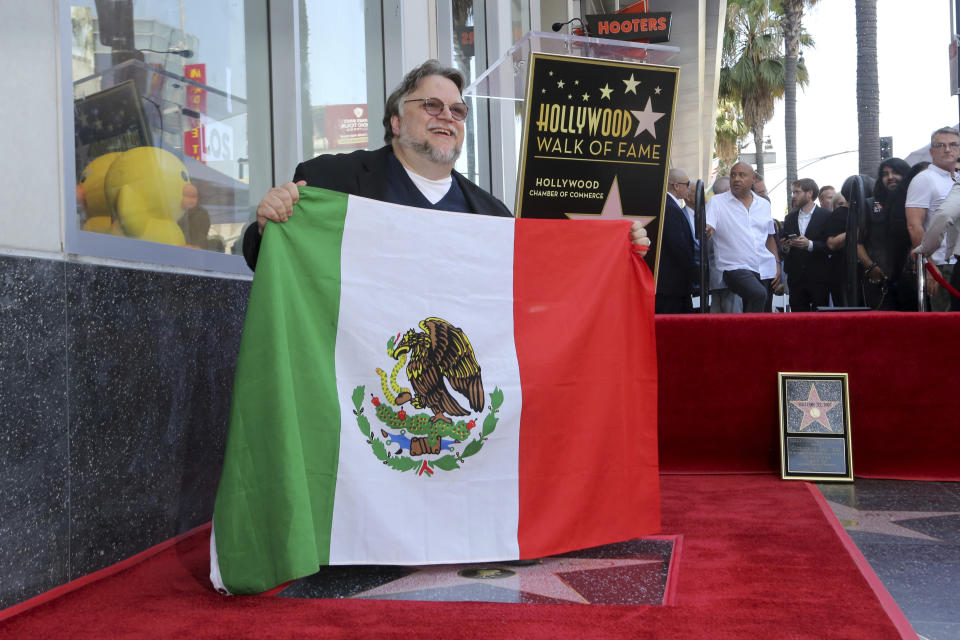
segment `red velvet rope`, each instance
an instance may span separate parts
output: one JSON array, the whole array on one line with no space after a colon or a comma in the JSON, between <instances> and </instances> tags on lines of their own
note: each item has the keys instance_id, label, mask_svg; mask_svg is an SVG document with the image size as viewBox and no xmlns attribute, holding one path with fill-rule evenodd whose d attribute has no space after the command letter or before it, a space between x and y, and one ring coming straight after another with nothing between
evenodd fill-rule
<instances>
[{"instance_id":1,"label":"red velvet rope","mask_svg":"<svg viewBox=\"0 0 960 640\"><path fill-rule=\"evenodd\" d=\"M932 263L926 261L925 266L927 270L936 281L955 297L960 298L960 293L947 282L939 271Z\"/></svg>"}]
</instances>

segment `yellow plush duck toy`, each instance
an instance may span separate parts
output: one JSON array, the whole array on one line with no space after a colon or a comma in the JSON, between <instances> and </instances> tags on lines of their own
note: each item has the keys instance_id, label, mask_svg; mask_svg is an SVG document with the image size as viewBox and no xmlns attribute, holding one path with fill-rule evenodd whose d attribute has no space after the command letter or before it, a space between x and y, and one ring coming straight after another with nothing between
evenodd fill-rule
<instances>
[{"instance_id":1,"label":"yellow plush duck toy","mask_svg":"<svg viewBox=\"0 0 960 640\"><path fill-rule=\"evenodd\" d=\"M113 233L117 235L122 235L122 231L115 225L111 215L111 210L105 195L104 184L107 172L116 158L120 156L122 152L112 152L100 156L91 161L84 169L80 177L80 181L77 187L77 202L83 208L85 215L85 221L82 230L100 233Z\"/></svg>"},{"instance_id":2,"label":"yellow plush duck toy","mask_svg":"<svg viewBox=\"0 0 960 640\"><path fill-rule=\"evenodd\" d=\"M106 199L125 235L144 240L182 246L185 242L184 235L177 222L186 210L196 205L198 198L197 190L190 182L185 166L176 156L160 148L147 146L134 148L124 152L114 159L106 173L104 188Z\"/></svg>"}]
</instances>

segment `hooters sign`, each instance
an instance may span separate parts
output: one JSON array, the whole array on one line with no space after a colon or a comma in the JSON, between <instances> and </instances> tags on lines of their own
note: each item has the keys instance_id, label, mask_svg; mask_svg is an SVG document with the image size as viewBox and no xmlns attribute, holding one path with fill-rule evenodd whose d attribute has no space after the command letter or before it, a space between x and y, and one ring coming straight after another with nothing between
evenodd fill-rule
<instances>
[{"instance_id":1,"label":"hooters sign","mask_svg":"<svg viewBox=\"0 0 960 640\"><path fill-rule=\"evenodd\" d=\"M654 12L650 13L612 14L586 15L589 35L602 38L633 41L640 40L652 43L665 42L669 40L672 12Z\"/></svg>"}]
</instances>

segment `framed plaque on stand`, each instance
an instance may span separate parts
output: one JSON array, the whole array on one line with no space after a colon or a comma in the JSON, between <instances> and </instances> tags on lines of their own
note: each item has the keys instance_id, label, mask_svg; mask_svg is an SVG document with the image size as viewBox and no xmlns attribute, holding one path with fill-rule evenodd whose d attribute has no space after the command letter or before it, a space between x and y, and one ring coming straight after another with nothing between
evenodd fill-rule
<instances>
[{"instance_id":1,"label":"framed plaque on stand","mask_svg":"<svg viewBox=\"0 0 960 640\"><path fill-rule=\"evenodd\" d=\"M781 478L788 479L853 482L848 381L846 373L782 373L778 373L781 456Z\"/></svg>"}]
</instances>

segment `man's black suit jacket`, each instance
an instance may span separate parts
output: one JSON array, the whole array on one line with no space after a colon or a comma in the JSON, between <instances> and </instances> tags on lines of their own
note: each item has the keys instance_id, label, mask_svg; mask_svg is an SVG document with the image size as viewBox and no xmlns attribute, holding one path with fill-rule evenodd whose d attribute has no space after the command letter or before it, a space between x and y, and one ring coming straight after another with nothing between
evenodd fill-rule
<instances>
[{"instance_id":1,"label":"man's black suit jacket","mask_svg":"<svg viewBox=\"0 0 960 640\"><path fill-rule=\"evenodd\" d=\"M661 238L657 284L657 296L684 296L688 298L692 293L694 283L699 281L699 272L695 260L695 246L693 234L686 215L669 194L667 194L663 219L663 228Z\"/></svg>"},{"instance_id":2,"label":"man's black suit jacket","mask_svg":"<svg viewBox=\"0 0 960 640\"><path fill-rule=\"evenodd\" d=\"M328 189L381 201L385 201L387 163L393 152L390 144L373 151L360 150L347 154L322 155L299 164L294 173L293 182L304 180L308 186ZM514 217L503 203L465 178L462 174L452 171L452 177L458 183L469 206L473 213L505 217ZM243 254L251 270L255 269L261 241L255 222L246 229L243 240Z\"/></svg>"},{"instance_id":3,"label":"man's black suit jacket","mask_svg":"<svg viewBox=\"0 0 960 640\"><path fill-rule=\"evenodd\" d=\"M828 279L828 260L829 252L826 242L828 235L828 225L831 213L816 205L805 232L801 234L798 222L798 211L789 212L784 221L782 232L786 235L794 234L804 236L813 242L812 252L805 249L792 248L784 256L784 265L790 289L813 283L826 283Z\"/></svg>"}]
</instances>

